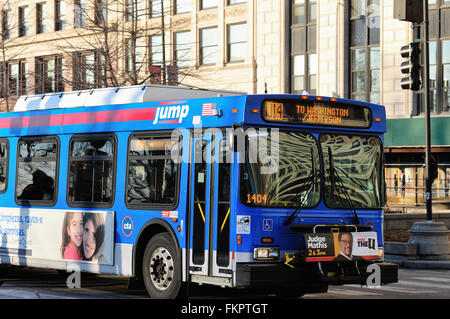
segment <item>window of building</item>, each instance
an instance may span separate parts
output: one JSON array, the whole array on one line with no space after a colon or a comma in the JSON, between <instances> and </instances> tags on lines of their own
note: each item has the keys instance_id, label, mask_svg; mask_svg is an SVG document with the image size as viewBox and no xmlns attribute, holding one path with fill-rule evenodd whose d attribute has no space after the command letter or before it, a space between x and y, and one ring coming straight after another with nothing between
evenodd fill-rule
<instances>
[{"instance_id":1,"label":"window of building","mask_svg":"<svg viewBox=\"0 0 450 319\"><path fill-rule=\"evenodd\" d=\"M174 60L175 65L182 68L191 66L191 31L185 31L183 32L178 32L174 34L174 42L175 54L174 52L175 62Z\"/></svg>"},{"instance_id":2,"label":"window of building","mask_svg":"<svg viewBox=\"0 0 450 319\"><path fill-rule=\"evenodd\" d=\"M295 94L301 94L306 91L310 94L315 95L317 91L317 72L318 68L317 64L316 41L317 5L316 0L292 0L292 14L291 37L292 41L291 48L291 92Z\"/></svg>"},{"instance_id":3,"label":"window of building","mask_svg":"<svg viewBox=\"0 0 450 319\"><path fill-rule=\"evenodd\" d=\"M75 207L80 206L111 207L114 199L115 164L116 150L116 136L100 134L102 135L81 135L72 137L70 144L68 182L68 204Z\"/></svg>"},{"instance_id":4,"label":"window of building","mask_svg":"<svg viewBox=\"0 0 450 319\"><path fill-rule=\"evenodd\" d=\"M27 6L23 7L19 7L19 17L18 15L19 21L19 37L28 36L29 34L29 26L28 22L29 10Z\"/></svg>"},{"instance_id":5,"label":"window of building","mask_svg":"<svg viewBox=\"0 0 450 319\"><path fill-rule=\"evenodd\" d=\"M218 0L201 0L200 2L200 6L201 10L213 8L216 8L218 5Z\"/></svg>"},{"instance_id":6,"label":"window of building","mask_svg":"<svg viewBox=\"0 0 450 319\"><path fill-rule=\"evenodd\" d=\"M52 56L48 57L38 57L36 61L35 86L36 94L55 92L59 92L64 91L64 83L65 63L65 59L61 56Z\"/></svg>"},{"instance_id":7,"label":"window of building","mask_svg":"<svg viewBox=\"0 0 450 319\"><path fill-rule=\"evenodd\" d=\"M151 84L161 84L162 80L162 70L164 67L163 39L163 35L154 35L149 37L149 75Z\"/></svg>"},{"instance_id":8,"label":"window of building","mask_svg":"<svg viewBox=\"0 0 450 319\"><path fill-rule=\"evenodd\" d=\"M95 79L96 77L96 72L95 55L94 53L90 53L88 54L84 54L81 56L82 78L82 82L86 89L87 88L94 88L96 83Z\"/></svg>"},{"instance_id":9,"label":"window of building","mask_svg":"<svg viewBox=\"0 0 450 319\"><path fill-rule=\"evenodd\" d=\"M200 65L216 64L218 55L217 56L218 50L218 30L216 26L211 28L200 29Z\"/></svg>"},{"instance_id":10,"label":"window of building","mask_svg":"<svg viewBox=\"0 0 450 319\"><path fill-rule=\"evenodd\" d=\"M163 8L161 0L149 0L149 16L150 18L154 18L161 17Z\"/></svg>"},{"instance_id":11,"label":"window of building","mask_svg":"<svg viewBox=\"0 0 450 319\"><path fill-rule=\"evenodd\" d=\"M192 4L192 0L175 0L175 12L173 13L177 14L186 13L191 11Z\"/></svg>"},{"instance_id":12,"label":"window of building","mask_svg":"<svg viewBox=\"0 0 450 319\"><path fill-rule=\"evenodd\" d=\"M9 144L7 139L1 138L0 141L0 193L5 193L7 188L8 167L9 153Z\"/></svg>"},{"instance_id":13,"label":"window of building","mask_svg":"<svg viewBox=\"0 0 450 319\"><path fill-rule=\"evenodd\" d=\"M106 56L100 53L95 54L95 59L96 69L95 67L96 73L96 87L98 88L102 88L107 87L107 74L106 69L107 71L106 62Z\"/></svg>"},{"instance_id":14,"label":"window of building","mask_svg":"<svg viewBox=\"0 0 450 319\"><path fill-rule=\"evenodd\" d=\"M178 176L180 167L179 165L180 161L174 162L171 151L175 144L170 135L140 134L131 136L128 147L128 164L126 196L126 204L131 208L141 208L152 206L175 207L178 196L179 180ZM181 150L178 150L178 154L181 154ZM177 145L181 145L180 141Z\"/></svg>"},{"instance_id":15,"label":"window of building","mask_svg":"<svg viewBox=\"0 0 450 319\"><path fill-rule=\"evenodd\" d=\"M73 76L74 80L73 85L73 89L82 89L97 88L106 87L106 73L105 60L103 55L99 53L93 52L79 52L74 55L73 60Z\"/></svg>"},{"instance_id":16,"label":"window of building","mask_svg":"<svg viewBox=\"0 0 450 319\"><path fill-rule=\"evenodd\" d=\"M24 138L19 141L18 145L16 190L16 201L18 205L29 206L31 202L35 205L49 206L54 204L56 200L57 173L57 169L59 153L59 142L56 137L35 137L31 138Z\"/></svg>"},{"instance_id":17,"label":"window of building","mask_svg":"<svg viewBox=\"0 0 450 319\"><path fill-rule=\"evenodd\" d=\"M240 4L243 3L247 2L247 0L228 0L228 5Z\"/></svg>"},{"instance_id":18,"label":"window of building","mask_svg":"<svg viewBox=\"0 0 450 319\"><path fill-rule=\"evenodd\" d=\"M162 66L163 64L163 52L162 35L152 35L154 36L150 36L150 65L157 66Z\"/></svg>"},{"instance_id":19,"label":"window of building","mask_svg":"<svg viewBox=\"0 0 450 319\"><path fill-rule=\"evenodd\" d=\"M379 11L373 9L380 7L379 0L352 0L350 4L350 65L350 88L351 98L357 100L370 102L380 104L380 22Z\"/></svg>"},{"instance_id":20,"label":"window of building","mask_svg":"<svg viewBox=\"0 0 450 319\"><path fill-rule=\"evenodd\" d=\"M429 71L430 87L430 112L438 114L444 112L450 112L450 25L448 21L450 18L450 0L429 0L429 60L430 66ZM413 93L413 108L412 115L418 115L424 112L424 100L423 85L421 90ZM420 41L423 33L420 27L415 27L414 39ZM423 60L423 53L421 57Z\"/></svg>"},{"instance_id":21,"label":"window of building","mask_svg":"<svg viewBox=\"0 0 450 319\"><path fill-rule=\"evenodd\" d=\"M141 0L126 0L126 17L127 21L133 21L140 20L143 16L145 13L143 6L144 2ZM152 3L155 2L156 4L156 0L150 0L151 7L153 6Z\"/></svg>"},{"instance_id":22,"label":"window of building","mask_svg":"<svg viewBox=\"0 0 450 319\"><path fill-rule=\"evenodd\" d=\"M5 11L2 11L2 39L5 40L10 38L11 36L11 17L12 19L11 11L7 10L3 10Z\"/></svg>"},{"instance_id":23,"label":"window of building","mask_svg":"<svg viewBox=\"0 0 450 319\"><path fill-rule=\"evenodd\" d=\"M374 103L379 103L380 79L380 47L371 47L369 48L359 48L351 50L351 77L352 99L363 101L368 101Z\"/></svg>"},{"instance_id":24,"label":"window of building","mask_svg":"<svg viewBox=\"0 0 450 319\"><path fill-rule=\"evenodd\" d=\"M443 78L443 111L445 112L450 111L450 39L442 41L442 64L443 72L442 70Z\"/></svg>"},{"instance_id":25,"label":"window of building","mask_svg":"<svg viewBox=\"0 0 450 319\"><path fill-rule=\"evenodd\" d=\"M107 15L108 13L106 0L95 0L94 4L95 8L95 12L94 23L97 25L102 25L106 24L107 20Z\"/></svg>"},{"instance_id":26,"label":"window of building","mask_svg":"<svg viewBox=\"0 0 450 319\"><path fill-rule=\"evenodd\" d=\"M137 37L139 38L131 39L127 39L126 50L127 50L126 55L126 67L128 72L138 72L142 70L144 64L145 54L146 49L145 46L145 37Z\"/></svg>"},{"instance_id":27,"label":"window of building","mask_svg":"<svg viewBox=\"0 0 450 319\"><path fill-rule=\"evenodd\" d=\"M65 30L66 24L66 5L65 0L55 0L55 31Z\"/></svg>"},{"instance_id":28,"label":"window of building","mask_svg":"<svg viewBox=\"0 0 450 319\"><path fill-rule=\"evenodd\" d=\"M11 62L8 64L9 82L9 95L18 96L27 94L28 84L28 64L24 61L20 61L16 62Z\"/></svg>"},{"instance_id":29,"label":"window of building","mask_svg":"<svg viewBox=\"0 0 450 319\"><path fill-rule=\"evenodd\" d=\"M36 32L37 34L46 33L47 29L46 28L46 21L47 7L46 3L37 3L36 6Z\"/></svg>"},{"instance_id":30,"label":"window of building","mask_svg":"<svg viewBox=\"0 0 450 319\"><path fill-rule=\"evenodd\" d=\"M234 24L228 25L227 32L227 62L240 62L244 61L247 55L247 26L244 22L239 24Z\"/></svg>"},{"instance_id":31,"label":"window of building","mask_svg":"<svg viewBox=\"0 0 450 319\"><path fill-rule=\"evenodd\" d=\"M85 0L74 0L74 27L85 27L86 25L86 4Z\"/></svg>"}]
</instances>

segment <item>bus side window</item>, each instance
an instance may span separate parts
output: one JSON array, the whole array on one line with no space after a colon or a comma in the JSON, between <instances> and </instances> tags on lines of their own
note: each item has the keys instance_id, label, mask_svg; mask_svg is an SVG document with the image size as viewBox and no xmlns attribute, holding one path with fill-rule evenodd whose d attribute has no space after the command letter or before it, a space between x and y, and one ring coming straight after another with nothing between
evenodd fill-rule
<instances>
[{"instance_id":1,"label":"bus side window","mask_svg":"<svg viewBox=\"0 0 450 319\"><path fill-rule=\"evenodd\" d=\"M170 136L154 134L141 134L132 136L129 142L128 161L127 184L126 195L127 205L134 206L139 209L142 209L142 205L151 206L159 206L170 207L175 206L177 200L178 184L179 164L173 160L171 150L175 143ZM181 156L181 150L178 150L178 156Z\"/></svg>"},{"instance_id":2,"label":"bus side window","mask_svg":"<svg viewBox=\"0 0 450 319\"><path fill-rule=\"evenodd\" d=\"M8 159L9 154L8 150L8 140L6 139L0 139L0 193L2 193L6 192L7 184Z\"/></svg>"},{"instance_id":3,"label":"bus side window","mask_svg":"<svg viewBox=\"0 0 450 319\"><path fill-rule=\"evenodd\" d=\"M102 134L103 135L77 136L73 137L70 144L69 165L68 192L68 200L71 205L79 206L80 205L93 205L108 206L112 204L113 196L115 146L116 142L114 136Z\"/></svg>"},{"instance_id":4,"label":"bus side window","mask_svg":"<svg viewBox=\"0 0 450 319\"><path fill-rule=\"evenodd\" d=\"M38 205L47 205L47 202L53 202L56 198L56 188L55 190L58 156L58 142L56 138L52 137L40 137L38 138L25 138L19 141L18 149L17 168L16 198L19 202L18 205L28 205L30 201L39 201L46 202L42 204L36 203Z\"/></svg>"}]
</instances>

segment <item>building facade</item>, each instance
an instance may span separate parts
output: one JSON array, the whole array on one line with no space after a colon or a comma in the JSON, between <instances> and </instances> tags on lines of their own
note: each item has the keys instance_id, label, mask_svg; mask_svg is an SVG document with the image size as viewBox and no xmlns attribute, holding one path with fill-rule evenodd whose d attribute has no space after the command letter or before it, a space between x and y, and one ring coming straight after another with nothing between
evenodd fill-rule
<instances>
[{"instance_id":1,"label":"building facade","mask_svg":"<svg viewBox=\"0 0 450 319\"><path fill-rule=\"evenodd\" d=\"M385 105L388 119L388 132L385 139L386 180L388 201L392 205L420 204L423 199L424 127L423 93L401 90L400 47L421 39L420 26L394 19L394 0L116 0L22 0L13 2L1 0L0 93L2 110L11 110L18 95L43 93L113 86L152 83L243 91L249 93L282 93L311 94L356 99ZM430 62L432 105L432 134L433 152L439 163L439 175L434 186L434 198L447 198L450 179L450 83L450 22L450 0L430 0Z\"/></svg>"}]
</instances>

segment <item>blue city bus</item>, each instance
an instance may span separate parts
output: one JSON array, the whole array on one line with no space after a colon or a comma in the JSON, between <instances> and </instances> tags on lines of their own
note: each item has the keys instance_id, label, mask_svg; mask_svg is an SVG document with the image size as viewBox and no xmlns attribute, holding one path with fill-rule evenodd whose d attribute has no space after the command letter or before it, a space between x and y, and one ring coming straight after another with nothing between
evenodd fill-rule
<instances>
[{"instance_id":1,"label":"blue city bus","mask_svg":"<svg viewBox=\"0 0 450 319\"><path fill-rule=\"evenodd\" d=\"M237 92L195 90L144 85L136 87L90 90L20 97L13 112L0 114L0 262L6 264L117 275L130 278L130 283L143 284L151 298L174 298L185 292L185 286L195 283L237 288L255 288L286 297L298 297L305 293L326 292L329 285L364 284L372 278L379 284L397 282L397 266L383 261L383 207L384 203L383 136L386 130L385 110L383 106L337 98L278 94L250 95Z\"/></svg>"}]
</instances>

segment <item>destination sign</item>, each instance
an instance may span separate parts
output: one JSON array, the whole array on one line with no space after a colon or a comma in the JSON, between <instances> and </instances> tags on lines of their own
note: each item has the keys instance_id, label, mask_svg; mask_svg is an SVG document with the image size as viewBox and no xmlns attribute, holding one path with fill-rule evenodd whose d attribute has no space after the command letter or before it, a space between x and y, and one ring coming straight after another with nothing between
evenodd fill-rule
<instances>
[{"instance_id":1,"label":"destination sign","mask_svg":"<svg viewBox=\"0 0 450 319\"><path fill-rule=\"evenodd\" d=\"M371 124L371 110L367 107L352 104L333 101L301 100L271 100L264 102L262 112L264 120L271 122L320 125L347 127L368 128Z\"/></svg>"}]
</instances>

